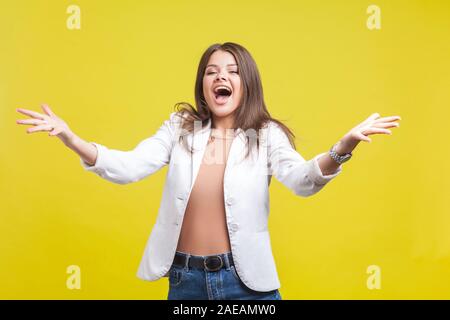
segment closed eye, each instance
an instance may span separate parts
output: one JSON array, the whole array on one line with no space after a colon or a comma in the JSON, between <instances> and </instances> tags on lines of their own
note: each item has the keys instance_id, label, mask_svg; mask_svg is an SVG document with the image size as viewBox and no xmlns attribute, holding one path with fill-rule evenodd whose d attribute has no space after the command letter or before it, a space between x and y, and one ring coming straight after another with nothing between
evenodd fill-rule
<instances>
[{"instance_id":1,"label":"closed eye","mask_svg":"<svg viewBox=\"0 0 450 320\"><path fill-rule=\"evenodd\" d=\"M207 72L206 74L208 75L216 73L217 72ZM230 73L234 73L238 74L240 72L236 71L230 71Z\"/></svg>"}]
</instances>

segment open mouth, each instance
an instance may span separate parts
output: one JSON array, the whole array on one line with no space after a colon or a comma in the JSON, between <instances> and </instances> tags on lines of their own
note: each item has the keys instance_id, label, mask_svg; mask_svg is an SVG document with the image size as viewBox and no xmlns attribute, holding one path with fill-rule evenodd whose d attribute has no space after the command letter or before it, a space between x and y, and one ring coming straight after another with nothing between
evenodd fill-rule
<instances>
[{"instance_id":1,"label":"open mouth","mask_svg":"<svg viewBox=\"0 0 450 320\"><path fill-rule=\"evenodd\" d=\"M219 86L214 89L215 102L218 104L225 104L228 100L231 95L232 95L232 89L226 86Z\"/></svg>"}]
</instances>

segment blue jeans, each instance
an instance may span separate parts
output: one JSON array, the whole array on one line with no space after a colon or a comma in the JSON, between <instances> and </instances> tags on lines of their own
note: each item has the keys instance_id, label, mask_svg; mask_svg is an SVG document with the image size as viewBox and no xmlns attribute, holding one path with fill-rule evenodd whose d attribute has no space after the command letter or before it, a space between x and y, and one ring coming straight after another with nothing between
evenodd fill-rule
<instances>
[{"instance_id":1,"label":"blue jeans","mask_svg":"<svg viewBox=\"0 0 450 320\"><path fill-rule=\"evenodd\" d=\"M168 277L169 285L168 300L261 300L282 300L281 296L278 289L266 292L255 291L247 287L241 280L236 272L234 265L230 265L228 259L225 258L224 265L219 271L212 271L184 266L178 266L174 264L170 268ZM176 255L183 255L187 256L187 254L177 251Z\"/></svg>"}]
</instances>

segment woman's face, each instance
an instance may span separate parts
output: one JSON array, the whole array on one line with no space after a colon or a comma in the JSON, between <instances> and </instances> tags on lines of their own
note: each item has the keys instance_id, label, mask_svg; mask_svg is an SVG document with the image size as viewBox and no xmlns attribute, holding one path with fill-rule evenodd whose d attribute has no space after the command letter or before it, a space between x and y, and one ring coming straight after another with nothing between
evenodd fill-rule
<instances>
[{"instance_id":1,"label":"woman's face","mask_svg":"<svg viewBox=\"0 0 450 320\"><path fill-rule=\"evenodd\" d=\"M241 84L241 80L237 63L233 55L227 51L217 50L210 57L203 78L203 93L210 111L217 117L225 117L233 113L239 105L242 95Z\"/></svg>"}]
</instances>

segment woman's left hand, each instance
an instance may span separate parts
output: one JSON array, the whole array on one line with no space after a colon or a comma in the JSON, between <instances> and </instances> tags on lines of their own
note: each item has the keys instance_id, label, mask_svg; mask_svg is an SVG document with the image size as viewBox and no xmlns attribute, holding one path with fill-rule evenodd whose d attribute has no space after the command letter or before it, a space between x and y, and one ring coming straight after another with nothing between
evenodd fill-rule
<instances>
[{"instance_id":1,"label":"woman's left hand","mask_svg":"<svg viewBox=\"0 0 450 320\"><path fill-rule=\"evenodd\" d=\"M371 142L371 139L366 136L374 134L392 134L391 130L387 129L393 127L399 127L397 120L401 120L400 116L394 116L382 117L381 119L379 113L375 113L370 115L367 119L350 130L340 141L337 147L336 152L339 154L350 153L357 145L360 141Z\"/></svg>"}]
</instances>

